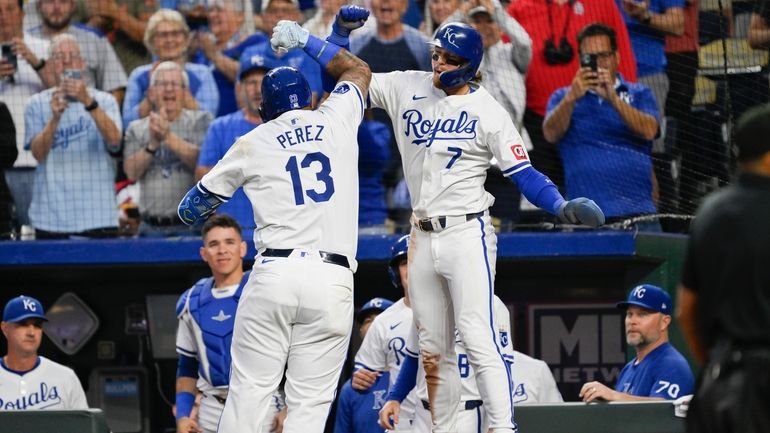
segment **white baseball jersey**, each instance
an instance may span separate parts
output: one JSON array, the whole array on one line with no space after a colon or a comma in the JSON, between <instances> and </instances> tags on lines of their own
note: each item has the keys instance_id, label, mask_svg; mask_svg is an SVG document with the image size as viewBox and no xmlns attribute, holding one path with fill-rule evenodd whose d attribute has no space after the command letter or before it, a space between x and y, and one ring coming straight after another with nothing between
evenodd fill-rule
<instances>
[{"instance_id":1,"label":"white baseball jersey","mask_svg":"<svg viewBox=\"0 0 770 433\"><path fill-rule=\"evenodd\" d=\"M416 357L419 353L419 349L409 352L407 348L407 340L410 330L414 328L411 308L405 305L404 297L377 316L371 324L355 357L355 367L373 371L390 372L389 390L393 386L406 356ZM400 424L405 425L403 420L409 420L413 418L415 404L417 404L416 389L411 391L401 405Z\"/></svg>"},{"instance_id":2,"label":"white baseball jersey","mask_svg":"<svg viewBox=\"0 0 770 433\"><path fill-rule=\"evenodd\" d=\"M219 432L257 433L265 430L255 420L262 420L285 371L285 395L289 414L284 425L284 433L322 433L346 355L353 321L353 273L356 268L358 193L358 159L357 130L364 113L361 90L351 82L341 82L317 110L294 110L286 112L240 138L200 183L213 193L229 196L241 185L253 206L256 227L253 240L261 255L265 248L293 250L288 257L263 257L256 262L239 302L234 326L229 394L218 427ZM351 268L321 260L321 252L346 255Z\"/></svg>"},{"instance_id":3,"label":"white baseball jersey","mask_svg":"<svg viewBox=\"0 0 770 433\"><path fill-rule=\"evenodd\" d=\"M544 361L537 359L531 357L515 350L512 368L513 394L515 404L556 403L562 403L563 399L559 391L552 373L549 367Z\"/></svg>"},{"instance_id":4,"label":"white baseball jersey","mask_svg":"<svg viewBox=\"0 0 770 433\"><path fill-rule=\"evenodd\" d=\"M235 190L242 186L253 207L255 221L254 242L258 251L264 248L282 249L297 248L341 254L347 256L354 272L357 241L358 195L358 159L357 130L363 115L363 100L360 90L352 82L341 82L317 110L292 110L256 128L236 141L226 154L201 181L203 186L217 195L231 197Z\"/></svg>"},{"instance_id":5,"label":"white baseball jersey","mask_svg":"<svg viewBox=\"0 0 770 433\"><path fill-rule=\"evenodd\" d=\"M74 371L69 368L38 355L38 362L32 370L23 373L10 370L0 358L0 410L72 410L87 409L88 407L84 391Z\"/></svg>"},{"instance_id":6,"label":"white baseball jersey","mask_svg":"<svg viewBox=\"0 0 770 433\"><path fill-rule=\"evenodd\" d=\"M373 74L369 92L372 105L386 110L391 118L415 215L419 218L449 215L463 215L485 210L493 204L495 198L484 190L484 182L493 156L506 176L530 167L529 158L522 139L504 108L480 85L469 95L448 96L432 84L432 72L408 71L398 72Z\"/></svg>"}]
</instances>

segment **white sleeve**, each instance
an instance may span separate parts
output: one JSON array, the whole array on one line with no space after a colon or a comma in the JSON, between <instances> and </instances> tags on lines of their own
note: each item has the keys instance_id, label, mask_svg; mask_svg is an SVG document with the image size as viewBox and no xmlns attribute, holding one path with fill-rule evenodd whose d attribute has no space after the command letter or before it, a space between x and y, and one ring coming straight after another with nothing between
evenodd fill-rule
<instances>
[{"instance_id":1,"label":"white sleeve","mask_svg":"<svg viewBox=\"0 0 770 433\"><path fill-rule=\"evenodd\" d=\"M398 89L399 83L399 78L401 78L401 88L405 86L403 72L396 71L387 73L373 73L369 89L369 99L371 107L376 108L381 108L391 113L391 108L397 103L400 97Z\"/></svg>"},{"instance_id":2,"label":"white sleeve","mask_svg":"<svg viewBox=\"0 0 770 433\"><path fill-rule=\"evenodd\" d=\"M388 350L384 335L385 321L379 320L383 315L379 315L374 320L369 330L366 334L360 348L355 357L355 369L364 368L367 370L385 372L389 371L387 359L387 354Z\"/></svg>"},{"instance_id":3,"label":"white sleeve","mask_svg":"<svg viewBox=\"0 0 770 433\"><path fill-rule=\"evenodd\" d=\"M68 372L69 377L68 384L67 409L72 410L87 409L89 408L83 388L76 374L70 369Z\"/></svg>"},{"instance_id":4,"label":"white sleeve","mask_svg":"<svg viewBox=\"0 0 770 433\"><path fill-rule=\"evenodd\" d=\"M552 373L547 364L541 360L537 360L540 367L539 379L538 380L540 385L538 403L561 403L563 400Z\"/></svg>"},{"instance_id":5,"label":"white sleeve","mask_svg":"<svg viewBox=\"0 0 770 433\"><path fill-rule=\"evenodd\" d=\"M179 354L197 359L198 355L196 341L194 335L192 319L188 311L184 311L180 317L177 330L176 343L176 350Z\"/></svg>"},{"instance_id":6,"label":"white sleeve","mask_svg":"<svg viewBox=\"0 0 770 433\"><path fill-rule=\"evenodd\" d=\"M245 184L247 179L246 173L246 169L249 164L253 164L252 158L253 152L248 152L247 148L252 144L249 137L257 137L253 134L247 134L236 141L217 164L202 178L200 182L207 190L224 198L229 200L237 189Z\"/></svg>"},{"instance_id":7,"label":"white sleeve","mask_svg":"<svg viewBox=\"0 0 770 433\"><path fill-rule=\"evenodd\" d=\"M494 130L486 132L486 140L493 155L496 159L499 167L505 176L509 176L530 166L531 166L525 142L515 127L508 113L498 104L496 104L500 115L496 116L496 118L489 122L485 122L485 126L490 125Z\"/></svg>"},{"instance_id":8,"label":"white sleeve","mask_svg":"<svg viewBox=\"0 0 770 433\"><path fill-rule=\"evenodd\" d=\"M357 129L363 117L365 106L364 96L361 91L354 83L348 81L344 81L338 83L334 89L322 104L319 110L323 112L332 111L336 116L338 121L344 126Z\"/></svg>"}]
</instances>

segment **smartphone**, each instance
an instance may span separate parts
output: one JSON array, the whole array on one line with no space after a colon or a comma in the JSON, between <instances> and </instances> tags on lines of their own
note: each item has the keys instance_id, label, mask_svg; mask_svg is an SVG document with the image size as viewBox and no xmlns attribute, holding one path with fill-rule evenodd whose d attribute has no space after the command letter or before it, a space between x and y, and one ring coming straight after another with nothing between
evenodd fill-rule
<instances>
[{"instance_id":1,"label":"smartphone","mask_svg":"<svg viewBox=\"0 0 770 433\"><path fill-rule=\"evenodd\" d=\"M7 63L11 64L14 68L18 68L17 57L13 50L13 44L2 44L2 57Z\"/></svg>"},{"instance_id":2,"label":"smartphone","mask_svg":"<svg viewBox=\"0 0 770 433\"><path fill-rule=\"evenodd\" d=\"M81 80L82 78L82 74L81 70L73 69L65 69L63 72L63 77L75 80ZM69 95L67 95L66 99L71 102L75 102L76 100L75 98Z\"/></svg>"},{"instance_id":3,"label":"smartphone","mask_svg":"<svg viewBox=\"0 0 770 433\"><path fill-rule=\"evenodd\" d=\"M581 67L588 67L594 72L598 72L598 56L595 54L582 54L580 58L580 63Z\"/></svg>"}]
</instances>

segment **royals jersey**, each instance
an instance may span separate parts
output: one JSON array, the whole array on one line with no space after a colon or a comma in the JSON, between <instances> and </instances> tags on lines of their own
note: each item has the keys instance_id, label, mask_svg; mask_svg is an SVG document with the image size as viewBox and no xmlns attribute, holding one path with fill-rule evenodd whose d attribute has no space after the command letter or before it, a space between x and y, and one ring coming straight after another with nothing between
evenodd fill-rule
<instances>
[{"instance_id":1,"label":"royals jersey","mask_svg":"<svg viewBox=\"0 0 770 433\"><path fill-rule=\"evenodd\" d=\"M363 101L361 91L352 82L340 82L318 110L291 110L238 139L213 169L202 178L201 183L206 189L220 196L230 197L238 187L242 186L253 207L255 223L254 240L257 250L268 248L278 249L303 248L346 255L354 272L357 241L358 189L358 158L357 131L363 115Z\"/></svg>"},{"instance_id":2,"label":"royals jersey","mask_svg":"<svg viewBox=\"0 0 770 433\"><path fill-rule=\"evenodd\" d=\"M79 380L73 370L39 355L37 362L33 369L26 372L18 372L7 367L0 357L0 410L75 410L88 408L85 394Z\"/></svg>"},{"instance_id":3,"label":"royals jersey","mask_svg":"<svg viewBox=\"0 0 770 433\"><path fill-rule=\"evenodd\" d=\"M470 94L449 96L432 84L432 72L404 71L373 75L369 91L372 105L386 110L391 118L415 215L420 218L448 215L462 215L481 211L493 205L494 197L483 189L491 158L495 158L504 174L508 176L531 166L523 141L505 110L483 87L476 86Z\"/></svg>"},{"instance_id":4,"label":"royals jersey","mask_svg":"<svg viewBox=\"0 0 770 433\"><path fill-rule=\"evenodd\" d=\"M551 371L547 364L543 361L514 350L514 358L511 366L513 385L513 398L514 404L557 403L564 402Z\"/></svg>"},{"instance_id":5,"label":"royals jersey","mask_svg":"<svg viewBox=\"0 0 770 433\"><path fill-rule=\"evenodd\" d=\"M181 296L182 307L178 313L179 323L177 330L176 349L178 354L198 359L198 374L197 387L201 392L219 395L224 398L227 394L231 364L230 351L234 322L239 298L244 286L248 280L249 274L247 271L239 284L221 288L213 288L213 278L202 279Z\"/></svg>"},{"instance_id":6,"label":"royals jersey","mask_svg":"<svg viewBox=\"0 0 770 433\"><path fill-rule=\"evenodd\" d=\"M617 391L637 396L650 397L656 397L673 400L685 395L692 394L694 389L694 377L686 360L670 343L666 342L645 356L638 364L635 359L628 363L620 373L615 387Z\"/></svg>"},{"instance_id":7,"label":"royals jersey","mask_svg":"<svg viewBox=\"0 0 770 433\"><path fill-rule=\"evenodd\" d=\"M406 346L406 341L410 330L414 328L411 308L405 305L404 298L402 298L376 317L370 326L355 358L355 368L364 368L371 371L390 372L390 382L389 387L393 386L406 356L418 357L419 347L410 351ZM416 402L415 390L408 394L401 407L401 418L410 419L414 416L414 406Z\"/></svg>"}]
</instances>

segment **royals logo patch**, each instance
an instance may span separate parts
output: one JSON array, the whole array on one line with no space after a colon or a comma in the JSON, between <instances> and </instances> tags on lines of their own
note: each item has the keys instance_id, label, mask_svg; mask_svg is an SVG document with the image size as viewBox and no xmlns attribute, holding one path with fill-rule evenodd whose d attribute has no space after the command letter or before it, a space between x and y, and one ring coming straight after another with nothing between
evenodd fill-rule
<instances>
[{"instance_id":1,"label":"royals logo patch","mask_svg":"<svg viewBox=\"0 0 770 433\"><path fill-rule=\"evenodd\" d=\"M332 93L340 94L344 94L348 92L350 90L350 86L348 84L344 83L335 88L334 91Z\"/></svg>"}]
</instances>

